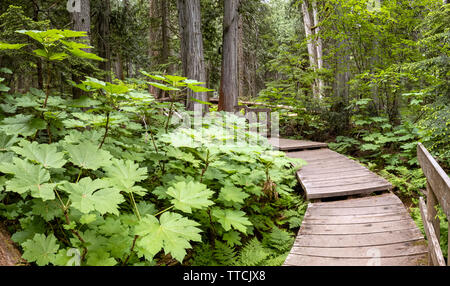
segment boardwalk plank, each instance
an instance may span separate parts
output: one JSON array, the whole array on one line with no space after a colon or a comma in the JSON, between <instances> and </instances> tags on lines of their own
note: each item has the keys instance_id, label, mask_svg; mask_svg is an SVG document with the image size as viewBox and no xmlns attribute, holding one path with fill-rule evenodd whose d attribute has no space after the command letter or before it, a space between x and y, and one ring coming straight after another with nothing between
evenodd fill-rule
<instances>
[{"instance_id":1,"label":"boardwalk plank","mask_svg":"<svg viewBox=\"0 0 450 286\"><path fill-rule=\"evenodd\" d=\"M293 254L288 256L285 263L285 266L299 266L303 265L312 266L401 266L415 266L420 265L425 266L427 262L426 254L423 254L407 256L382 258L378 260L371 258L356 259L352 258L325 258L321 257L309 256L297 255Z\"/></svg>"},{"instance_id":2,"label":"boardwalk plank","mask_svg":"<svg viewBox=\"0 0 450 286\"><path fill-rule=\"evenodd\" d=\"M391 193L381 194L381 195L365 197L358 198L354 198L350 200L343 200L328 202L322 202L314 203L314 206L318 207L319 206L326 208L330 207L331 208L336 208L353 207L360 206L358 207L375 206L381 205L398 204L402 204L401 200L398 197Z\"/></svg>"},{"instance_id":3,"label":"boardwalk plank","mask_svg":"<svg viewBox=\"0 0 450 286\"><path fill-rule=\"evenodd\" d=\"M350 234L361 234L376 233L390 231L396 231L401 230L412 229L417 227L414 222L408 219L403 219L405 220L400 220L374 223L354 224L330 225L319 225L311 223L303 223L301 230L298 235L308 234L323 235L337 234L339 235Z\"/></svg>"},{"instance_id":4,"label":"boardwalk plank","mask_svg":"<svg viewBox=\"0 0 450 286\"><path fill-rule=\"evenodd\" d=\"M395 231L391 231L382 233L356 234L352 235L305 235L303 234L297 237L294 244L297 246L320 247L349 247L370 246L374 246L413 241L424 239L421 233L416 227L415 229L411 229Z\"/></svg>"},{"instance_id":5,"label":"boardwalk plank","mask_svg":"<svg viewBox=\"0 0 450 286\"><path fill-rule=\"evenodd\" d=\"M377 247L368 246L370 247L351 247L347 248L307 247L302 247L294 246L291 253L293 254L310 256L336 258L369 258L376 254L380 257L400 257L410 255L427 254L427 245L421 240L416 241L406 242L377 246Z\"/></svg>"},{"instance_id":6,"label":"boardwalk plank","mask_svg":"<svg viewBox=\"0 0 450 286\"><path fill-rule=\"evenodd\" d=\"M347 224L355 224L374 223L392 221L401 221L411 217L403 212L397 212L395 213L390 213L375 215L370 215L362 216L364 215L342 216L333 216L327 217L323 216L319 217L304 217L308 219L308 223L315 224L328 224L332 225Z\"/></svg>"},{"instance_id":7,"label":"boardwalk plank","mask_svg":"<svg viewBox=\"0 0 450 286\"><path fill-rule=\"evenodd\" d=\"M391 184L387 183L373 182L375 183L364 183L345 186L329 187L311 187L307 185L303 185L306 189L308 199L316 199L337 196L342 196L360 194L369 194L373 192L380 191L388 190L392 187Z\"/></svg>"},{"instance_id":8,"label":"boardwalk plank","mask_svg":"<svg viewBox=\"0 0 450 286\"><path fill-rule=\"evenodd\" d=\"M384 184L385 182L384 180L378 177L371 176L369 173L368 175L354 178L355 177L346 179L338 178L333 181L328 180L326 181L313 181L315 182L305 181L303 182L305 186L309 186L318 188L327 187L335 187L352 185L364 183L377 183Z\"/></svg>"},{"instance_id":9,"label":"boardwalk plank","mask_svg":"<svg viewBox=\"0 0 450 286\"><path fill-rule=\"evenodd\" d=\"M321 148L326 147L329 145L327 143L317 142L302 140L296 140L280 138L269 138L269 143L273 145L275 149L280 149L278 150L282 151L301 150L315 148Z\"/></svg>"},{"instance_id":10,"label":"boardwalk plank","mask_svg":"<svg viewBox=\"0 0 450 286\"><path fill-rule=\"evenodd\" d=\"M393 205L381 206L375 206L360 208L354 207L356 208L333 208L311 207L308 209L309 216L337 216L360 215L365 215L382 214L400 212L404 211L404 206L400 204L391 204Z\"/></svg>"}]
</instances>

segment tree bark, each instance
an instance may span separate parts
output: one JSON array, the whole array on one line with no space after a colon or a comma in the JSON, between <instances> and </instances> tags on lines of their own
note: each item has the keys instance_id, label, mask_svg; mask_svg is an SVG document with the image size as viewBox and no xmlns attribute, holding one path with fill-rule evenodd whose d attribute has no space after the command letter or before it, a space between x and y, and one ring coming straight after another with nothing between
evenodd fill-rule
<instances>
[{"instance_id":1,"label":"tree bark","mask_svg":"<svg viewBox=\"0 0 450 286\"><path fill-rule=\"evenodd\" d=\"M90 0L73 0L80 2L80 11L74 11L71 16L72 22L72 29L75 31L83 31L87 33L87 37L80 39L86 42L86 44L90 45L90 32L91 34L90 26L91 22L90 13ZM74 87L72 90L73 92L73 98L76 99L81 97L83 93L82 90ZM72 80L77 83L83 79L78 76L72 73ZM88 49L83 49L87 52L91 51Z\"/></svg>"},{"instance_id":2,"label":"tree bark","mask_svg":"<svg viewBox=\"0 0 450 286\"><path fill-rule=\"evenodd\" d=\"M87 38L83 38L88 41L90 40L90 31L91 33L90 26L91 22L90 13L90 0L76 0L81 2L80 8L81 6L80 12L76 12L72 13L72 21L73 25L72 26L73 30L78 31L83 31L87 32Z\"/></svg>"},{"instance_id":3,"label":"tree bark","mask_svg":"<svg viewBox=\"0 0 450 286\"><path fill-rule=\"evenodd\" d=\"M158 0L149 0L149 17L150 21L149 30L149 38L148 36L149 44L148 55L150 59L150 68L152 71L158 62L159 53L157 49L155 44L158 40L158 29L155 24L155 20L158 14L157 11L158 4ZM149 93L153 95L158 99L158 90L156 87L149 85Z\"/></svg>"},{"instance_id":4,"label":"tree bark","mask_svg":"<svg viewBox=\"0 0 450 286\"><path fill-rule=\"evenodd\" d=\"M161 6L162 4L161 11L161 18L162 44L162 49L161 53L162 59L162 63L166 64L168 63L170 47L169 46L169 38L168 19L169 15L168 14L168 1L161 1Z\"/></svg>"},{"instance_id":5,"label":"tree bark","mask_svg":"<svg viewBox=\"0 0 450 286\"><path fill-rule=\"evenodd\" d=\"M317 63L317 67L320 71L324 66L323 55L323 45L322 40L320 36L320 29L319 22L320 24L317 6L317 1L313 1L312 4L313 11L314 27L315 27L314 32L316 36L316 40L315 44L316 50ZM321 78L317 78L317 84L319 93L319 97L322 97L324 93L324 84L322 79Z\"/></svg>"},{"instance_id":6,"label":"tree bark","mask_svg":"<svg viewBox=\"0 0 450 286\"><path fill-rule=\"evenodd\" d=\"M239 20L238 27L238 69L239 83L238 94L238 98L244 96L245 76L244 71L245 71L244 50L243 43L244 45L244 35L243 24L243 20L241 15L238 15Z\"/></svg>"},{"instance_id":7,"label":"tree bark","mask_svg":"<svg viewBox=\"0 0 450 286\"><path fill-rule=\"evenodd\" d=\"M307 46L309 57L310 65L314 72L317 70L317 50L313 42L313 37L314 35L312 29L314 22L314 18L312 17L308 7L309 5L307 0L303 0L301 7L303 18L305 33L307 40ZM312 85L313 96L318 98L319 94L319 90L318 86L317 81L314 81Z\"/></svg>"},{"instance_id":8,"label":"tree bark","mask_svg":"<svg viewBox=\"0 0 450 286\"><path fill-rule=\"evenodd\" d=\"M218 109L221 111L234 112L235 108L238 104L238 96L239 92L238 75L238 30L239 20L238 14L239 0L225 0L224 5L223 40L222 68L221 85L219 96L219 105Z\"/></svg>"},{"instance_id":9,"label":"tree bark","mask_svg":"<svg viewBox=\"0 0 450 286\"><path fill-rule=\"evenodd\" d=\"M183 73L185 77L202 82L206 82L206 73L204 61L203 42L201 27L201 11L200 0L178 0L179 17L181 37L181 53L183 65ZM188 110L193 110L198 108L205 112L208 110L207 105L202 105L194 101L190 100L191 97L202 101L208 101L208 96L206 92L201 92L195 93L189 90L187 94L186 106Z\"/></svg>"},{"instance_id":10,"label":"tree bark","mask_svg":"<svg viewBox=\"0 0 450 286\"><path fill-rule=\"evenodd\" d=\"M99 32L98 42L99 56L107 60L99 63L99 68L105 71L106 73L104 80L110 83L111 79L111 59L110 36L110 15L111 11L110 0L104 0L100 2L100 6L98 22L98 34Z\"/></svg>"}]
</instances>

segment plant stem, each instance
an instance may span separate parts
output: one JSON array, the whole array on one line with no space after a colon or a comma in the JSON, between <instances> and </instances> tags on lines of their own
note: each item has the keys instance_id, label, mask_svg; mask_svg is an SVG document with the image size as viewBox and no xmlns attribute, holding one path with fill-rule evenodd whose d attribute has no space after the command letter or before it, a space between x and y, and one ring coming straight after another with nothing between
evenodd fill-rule
<instances>
[{"instance_id":1,"label":"plant stem","mask_svg":"<svg viewBox=\"0 0 450 286\"><path fill-rule=\"evenodd\" d=\"M131 201L132 202L135 213L139 221L141 220L141 217L138 209L134 198L133 193L129 193Z\"/></svg>"},{"instance_id":2,"label":"plant stem","mask_svg":"<svg viewBox=\"0 0 450 286\"><path fill-rule=\"evenodd\" d=\"M205 162L205 169L204 167L201 174L200 183L202 183L203 177L208 168L209 164L209 157L210 153L208 148Z\"/></svg>"},{"instance_id":3,"label":"plant stem","mask_svg":"<svg viewBox=\"0 0 450 286\"><path fill-rule=\"evenodd\" d=\"M51 70L50 61L47 61L47 75L46 92L46 97L43 106L43 108L46 108L50 92L50 88Z\"/></svg>"},{"instance_id":4,"label":"plant stem","mask_svg":"<svg viewBox=\"0 0 450 286\"><path fill-rule=\"evenodd\" d=\"M83 169L81 167L77 178L76 183L78 183L82 174Z\"/></svg>"},{"instance_id":5,"label":"plant stem","mask_svg":"<svg viewBox=\"0 0 450 286\"><path fill-rule=\"evenodd\" d=\"M102 141L98 149L101 149L105 141L108 134L110 119L110 112L107 112L107 118L106 122L105 131Z\"/></svg>"},{"instance_id":6,"label":"plant stem","mask_svg":"<svg viewBox=\"0 0 450 286\"><path fill-rule=\"evenodd\" d=\"M132 245L130 249L130 253L127 257L123 263L123 265L126 265L127 264L129 259L131 256L133 251L136 244L136 242L139 236L137 235L136 234L132 243Z\"/></svg>"},{"instance_id":7,"label":"plant stem","mask_svg":"<svg viewBox=\"0 0 450 286\"><path fill-rule=\"evenodd\" d=\"M59 200L62 206L61 205L64 214L65 220L67 225L70 225L70 220L68 214L68 207L63 203L61 198L59 194L55 188L55 193L56 193ZM73 229L69 230L78 238L80 242L84 244L86 243L77 230ZM83 253L81 259L83 262L88 251L86 247L87 246L83 246Z\"/></svg>"},{"instance_id":8,"label":"plant stem","mask_svg":"<svg viewBox=\"0 0 450 286\"><path fill-rule=\"evenodd\" d=\"M86 243L84 239L81 236L77 230L73 229L71 229L71 232L79 239L81 243L85 244ZM81 257L81 261L84 261L87 253L88 251L86 246L83 246L83 253ZM70 225L70 220L68 216L68 213L67 208L64 212L64 215L66 220L66 224L69 225Z\"/></svg>"},{"instance_id":9,"label":"plant stem","mask_svg":"<svg viewBox=\"0 0 450 286\"><path fill-rule=\"evenodd\" d=\"M174 101L172 101L171 104L167 120L165 127L165 133L169 132L168 131L170 121L172 116L174 104Z\"/></svg>"},{"instance_id":10,"label":"plant stem","mask_svg":"<svg viewBox=\"0 0 450 286\"><path fill-rule=\"evenodd\" d=\"M173 208L175 206L172 206L168 208L163 210L158 213L154 215L155 217Z\"/></svg>"}]
</instances>

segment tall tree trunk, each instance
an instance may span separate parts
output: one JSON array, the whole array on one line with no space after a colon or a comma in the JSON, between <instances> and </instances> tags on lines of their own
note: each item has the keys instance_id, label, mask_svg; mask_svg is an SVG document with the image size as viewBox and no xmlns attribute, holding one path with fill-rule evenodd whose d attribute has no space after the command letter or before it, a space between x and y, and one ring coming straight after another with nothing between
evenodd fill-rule
<instances>
[{"instance_id":1,"label":"tall tree trunk","mask_svg":"<svg viewBox=\"0 0 450 286\"><path fill-rule=\"evenodd\" d=\"M81 7L80 12L75 11L72 15L72 26L73 30L78 31L83 31L87 32L87 37L83 39L89 42L90 38L90 31L91 33L90 26L91 22L90 13L90 0L77 0L75 1L80 1L81 5L79 6Z\"/></svg>"},{"instance_id":2,"label":"tall tree trunk","mask_svg":"<svg viewBox=\"0 0 450 286\"><path fill-rule=\"evenodd\" d=\"M309 57L310 64L311 68L315 71L317 70L317 50L313 42L313 37L314 35L312 29L314 22L314 20L309 10L309 4L307 0L303 0L301 7L303 18L305 33L307 40L307 45ZM314 81L312 85L313 96L318 98L319 94L319 90L318 86L317 81Z\"/></svg>"},{"instance_id":3,"label":"tall tree trunk","mask_svg":"<svg viewBox=\"0 0 450 286\"><path fill-rule=\"evenodd\" d=\"M80 11L74 11L72 14L72 29L76 31L83 31L87 33L87 37L81 39L87 43L85 44L90 44L90 32L91 34L90 26L91 22L90 13L90 0L73 0L80 2ZM82 90L77 88L72 88L74 99L82 97ZM78 76L72 73L72 80L77 83L83 79ZM83 49L87 52L89 52L89 49Z\"/></svg>"},{"instance_id":4,"label":"tall tree trunk","mask_svg":"<svg viewBox=\"0 0 450 286\"><path fill-rule=\"evenodd\" d=\"M169 13L168 8L168 1L161 1L161 6L162 4L161 11L161 19L162 45L162 49L161 53L162 59L162 63L167 64L168 62L170 49L169 44L169 33L168 24L169 26L168 19L169 15L167 14Z\"/></svg>"},{"instance_id":5,"label":"tall tree trunk","mask_svg":"<svg viewBox=\"0 0 450 286\"><path fill-rule=\"evenodd\" d=\"M204 82L206 81L206 76L204 60L203 45L203 41L201 29L201 11L200 0L178 0L179 19L181 35L181 53L183 65L184 76L197 81ZM191 97L202 101L208 101L208 96L206 92L195 93L189 90L187 95L186 106L188 110L197 110L198 106L204 112L208 110L207 105L202 105L194 101L190 100Z\"/></svg>"},{"instance_id":6,"label":"tall tree trunk","mask_svg":"<svg viewBox=\"0 0 450 286\"><path fill-rule=\"evenodd\" d=\"M238 76L238 30L239 20L238 14L239 0L225 0L224 3L223 39L222 69L221 82L221 86L219 96L219 105L218 109L221 111L234 112L235 108L238 104L238 95L239 91Z\"/></svg>"},{"instance_id":7,"label":"tall tree trunk","mask_svg":"<svg viewBox=\"0 0 450 286\"><path fill-rule=\"evenodd\" d=\"M313 12L314 24L314 28L315 26L314 32L316 36L316 40L315 44L316 48L317 66L319 70L323 68L324 67L323 54L323 45L322 40L320 36L320 29L319 22L320 24L317 6L317 1L314 0L312 3ZM317 82L319 93L319 97L322 97L324 93L324 84L322 79L318 77Z\"/></svg>"},{"instance_id":8,"label":"tall tree trunk","mask_svg":"<svg viewBox=\"0 0 450 286\"><path fill-rule=\"evenodd\" d=\"M98 21L98 34L99 32L98 42L99 56L107 60L99 63L99 68L105 71L106 73L104 80L110 83L111 79L111 59L110 36L110 23L109 25L110 15L111 11L110 0L104 0L100 2L100 9Z\"/></svg>"},{"instance_id":9,"label":"tall tree trunk","mask_svg":"<svg viewBox=\"0 0 450 286\"><path fill-rule=\"evenodd\" d=\"M238 27L238 71L239 83L238 94L238 98L244 96L245 75L244 72L245 68L243 40L244 38L243 21L241 15L238 15L239 20Z\"/></svg>"},{"instance_id":10,"label":"tall tree trunk","mask_svg":"<svg viewBox=\"0 0 450 286\"><path fill-rule=\"evenodd\" d=\"M157 49L155 44L158 40L158 29L155 24L155 20L158 14L157 11L158 4L158 0L149 0L149 17L150 21L149 30L149 46L148 53L150 60L150 68L152 71L157 64L159 53ZM153 95L158 98L159 94L157 88L149 85L149 93Z\"/></svg>"},{"instance_id":11,"label":"tall tree trunk","mask_svg":"<svg viewBox=\"0 0 450 286\"><path fill-rule=\"evenodd\" d=\"M117 56L116 62L115 66L116 66L115 70L116 76L118 79L123 80L126 78L124 76L123 63L124 65L122 57L119 52L119 54Z\"/></svg>"},{"instance_id":12,"label":"tall tree trunk","mask_svg":"<svg viewBox=\"0 0 450 286\"><path fill-rule=\"evenodd\" d=\"M166 65L168 64L169 60L170 49L169 44L169 26L168 19L169 15L168 6L168 1L161 1L161 38L162 42L161 53L161 63ZM167 73L172 73L172 70L167 65L165 69L164 72ZM161 90L159 90L159 97L165 97L165 91Z\"/></svg>"},{"instance_id":13,"label":"tall tree trunk","mask_svg":"<svg viewBox=\"0 0 450 286\"><path fill-rule=\"evenodd\" d=\"M44 90L43 73L42 60L38 57L36 60L37 75L38 89ZM38 4L33 2L34 5L33 6L34 11L33 18L34 21L39 21L39 6L36 5Z\"/></svg>"}]
</instances>

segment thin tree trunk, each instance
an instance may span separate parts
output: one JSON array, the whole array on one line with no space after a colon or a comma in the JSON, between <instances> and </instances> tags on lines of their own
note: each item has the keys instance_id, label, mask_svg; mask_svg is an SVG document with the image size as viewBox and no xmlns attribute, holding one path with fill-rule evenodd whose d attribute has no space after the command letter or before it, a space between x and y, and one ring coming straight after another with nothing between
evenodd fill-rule
<instances>
[{"instance_id":1,"label":"thin tree trunk","mask_svg":"<svg viewBox=\"0 0 450 286\"><path fill-rule=\"evenodd\" d=\"M322 40L320 36L320 29L319 22L320 24L317 6L317 1L313 1L312 4L313 11L314 25L315 29L314 32L316 36L316 40L315 44L316 48L317 66L319 70L323 68L324 67L323 54L323 45ZM324 93L324 84L322 79L318 77L317 82L317 83L319 91L319 97L322 97Z\"/></svg>"},{"instance_id":2,"label":"thin tree trunk","mask_svg":"<svg viewBox=\"0 0 450 286\"><path fill-rule=\"evenodd\" d=\"M117 57L116 66L116 77L121 80L124 80L123 61L122 58L120 54L120 52Z\"/></svg>"},{"instance_id":3,"label":"thin tree trunk","mask_svg":"<svg viewBox=\"0 0 450 286\"><path fill-rule=\"evenodd\" d=\"M99 68L106 72L104 80L110 83L111 79L111 59L110 36L110 23L109 25L110 15L111 11L110 0L104 0L100 2L100 10L98 22L98 34L99 32L98 42L99 56L107 60L99 63Z\"/></svg>"},{"instance_id":4,"label":"thin tree trunk","mask_svg":"<svg viewBox=\"0 0 450 286\"><path fill-rule=\"evenodd\" d=\"M44 86L43 77L43 73L42 62L41 58L37 58L36 61L37 74L38 88L42 90L43 90ZM39 8L36 3L32 2L34 3L33 7L34 9L34 13L33 20L37 22L39 19Z\"/></svg>"},{"instance_id":5,"label":"thin tree trunk","mask_svg":"<svg viewBox=\"0 0 450 286\"><path fill-rule=\"evenodd\" d=\"M90 32L91 34L90 26L91 22L90 13L90 0L76 0L80 2L80 11L74 11L71 16L72 18L72 29L76 31L83 31L87 33L87 36L81 39L86 42L86 44L90 45ZM82 90L74 87L72 90L74 99L79 98L83 95ZM78 76L72 73L72 80L77 83L83 79ZM88 48L83 51L90 52Z\"/></svg>"},{"instance_id":6,"label":"thin tree trunk","mask_svg":"<svg viewBox=\"0 0 450 286\"><path fill-rule=\"evenodd\" d=\"M168 1L162 1L161 14L162 14L161 18L162 20L161 24L162 38L162 49L161 53L162 57L162 63L166 64L168 63L169 53L170 51L169 42L168 15Z\"/></svg>"},{"instance_id":7,"label":"thin tree trunk","mask_svg":"<svg viewBox=\"0 0 450 286\"><path fill-rule=\"evenodd\" d=\"M317 68L317 50L313 42L313 32L311 28L313 26L314 20L310 13L308 6L308 0L303 1L301 6L303 18L305 33L307 40L307 46L309 57L310 65L314 72ZM319 88L315 80L312 85L313 97L319 97Z\"/></svg>"},{"instance_id":8,"label":"thin tree trunk","mask_svg":"<svg viewBox=\"0 0 450 286\"><path fill-rule=\"evenodd\" d=\"M158 5L157 0L149 0L149 17L150 21L149 30L149 46L148 53L150 60L150 68L152 72L158 62L158 51L155 47L155 44L158 40L158 29L155 24L155 20L157 17L157 9ZM149 93L153 95L158 98L158 88L149 85Z\"/></svg>"},{"instance_id":9,"label":"thin tree trunk","mask_svg":"<svg viewBox=\"0 0 450 286\"><path fill-rule=\"evenodd\" d=\"M238 98L244 96L244 88L245 80L244 71L245 67L244 54L243 40L244 38L243 23L241 15L238 15L239 20L238 27L238 71L239 83L238 94Z\"/></svg>"},{"instance_id":10,"label":"thin tree trunk","mask_svg":"<svg viewBox=\"0 0 450 286\"><path fill-rule=\"evenodd\" d=\"M184 75L190 79L196 80L205 83L206 77L203 48L203 40L201 30L201 11L200 0L178 0L179 17L181 36L181 54L182 58ZM189 90L187 93L187 97L186 106L188 110L193 110L197 108L196 106L200 105L201 110L204 112L208 110L207 105L201 105L189 98L194 98L203 101L208 101L208 96L206 92L201 92L195 93Z\"/></svg>"},{"instance_id":11,"label":"thin tree trunk","mask_svg":"<svg viewBox=\"0 0 450 286\"><path fill-rule=\"evenodd\" d=\"M223 43L222 66L221 87L219 97L219 105L218 109L221 111L234 112L235 108L238 104L238 95L239 91L238 76L238 30L239 20L238 14L239 0L228 0L224 2Z\"/></svg>"}]
</instances>

